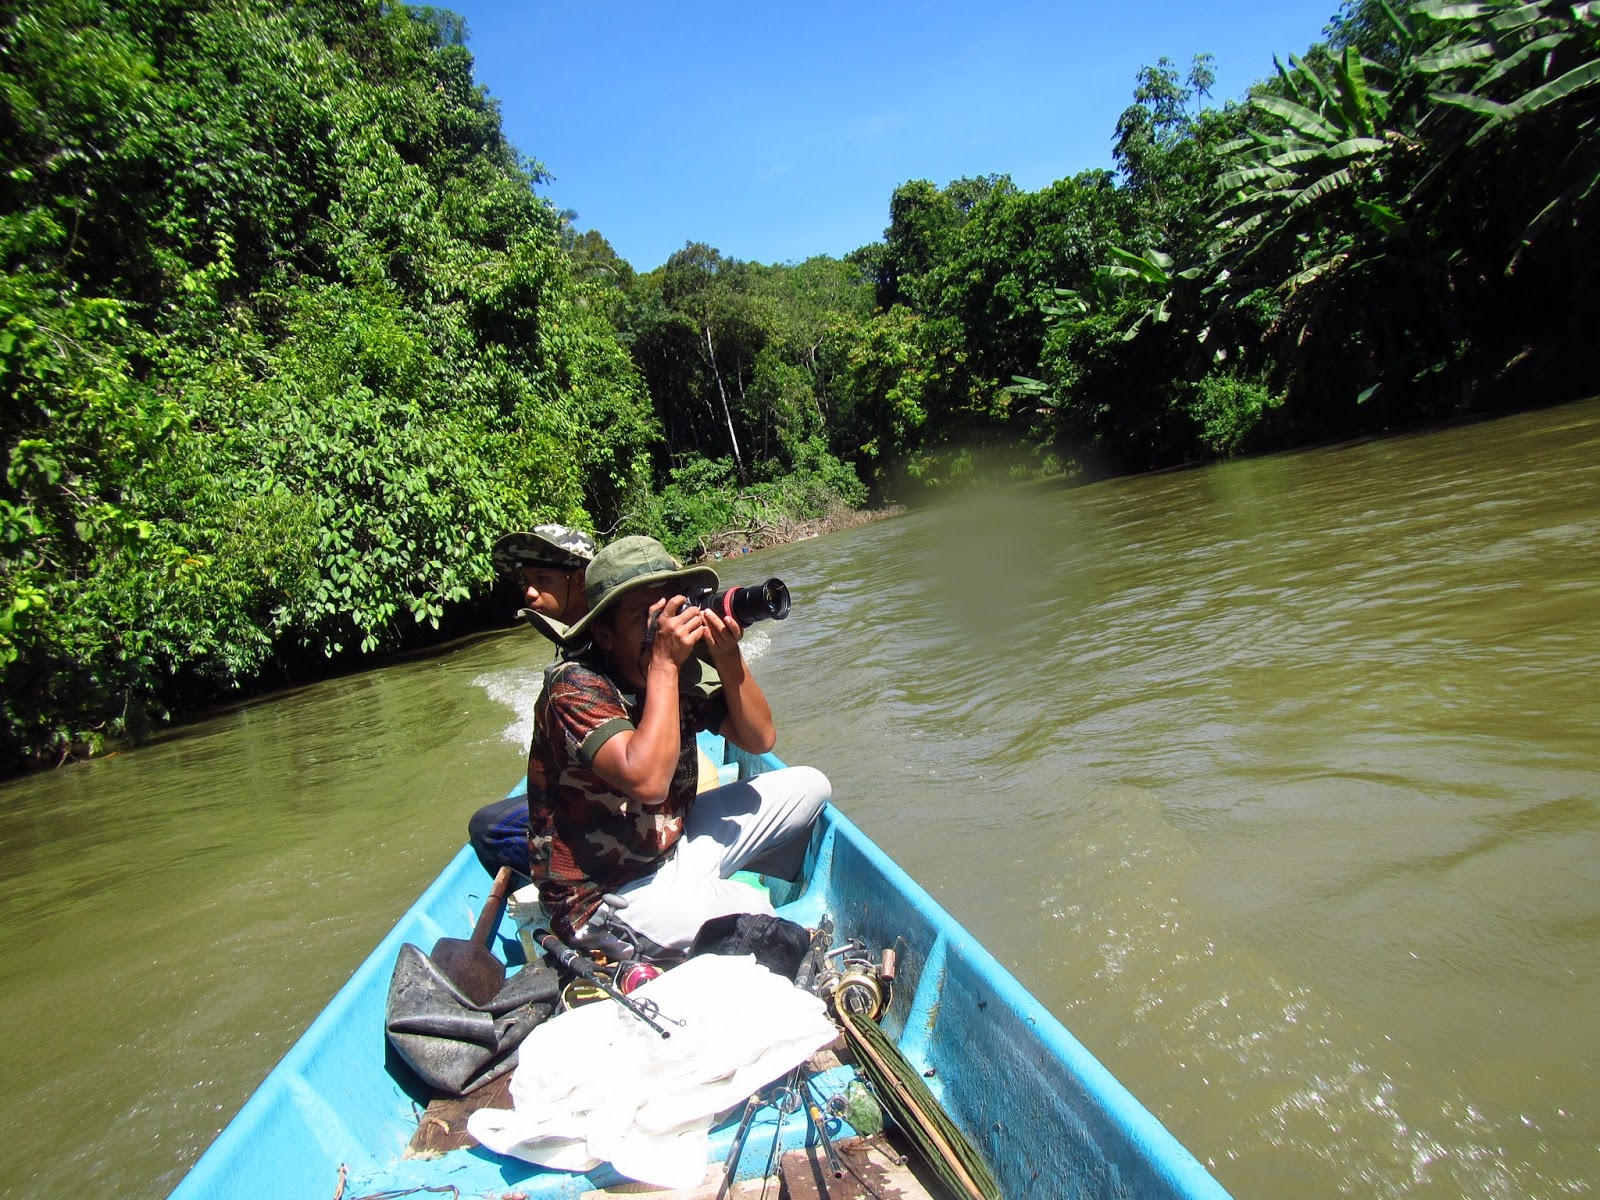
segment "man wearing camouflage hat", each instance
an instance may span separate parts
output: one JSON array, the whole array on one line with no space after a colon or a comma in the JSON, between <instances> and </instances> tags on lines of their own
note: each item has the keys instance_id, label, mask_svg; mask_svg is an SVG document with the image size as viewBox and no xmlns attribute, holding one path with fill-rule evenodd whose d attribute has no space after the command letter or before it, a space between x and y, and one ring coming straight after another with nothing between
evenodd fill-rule
<instances>
[{"instance_id":1,"label":"man wearing camouflage hat","mask_svg":"<svg viewBox=\"0 0 1600 1200\"><path fill-rule=\"evenodd\" d=\"M518 614L540 632L559 644L568 626L580 620L588 611L585 589L585 570L597 551L595 540L587 533L562 525L544 524L531 530L505 534L492 546L491 557L496 571L519 582L527 605Z\"/></svg>"},{"instance_id":2,"label":"man wearing camouflage hat","mask_svg":"<svg viewBox=\"0 0 1600 1200\"><path fill-rule=\"evenodd\" d=\"M520 617L559 648L568 627L588 614L584 572L596 553L595 539L585 532L557 524L543 524L531 530L508 533L497 539L490 551L496 572L517 582L526 606L519 611ZM507 864L522 877L529 874L527 847L529 816L525 794L495 801L477 811L469 821L468 839L489 874Z\"/></svg>"}]
</instances>

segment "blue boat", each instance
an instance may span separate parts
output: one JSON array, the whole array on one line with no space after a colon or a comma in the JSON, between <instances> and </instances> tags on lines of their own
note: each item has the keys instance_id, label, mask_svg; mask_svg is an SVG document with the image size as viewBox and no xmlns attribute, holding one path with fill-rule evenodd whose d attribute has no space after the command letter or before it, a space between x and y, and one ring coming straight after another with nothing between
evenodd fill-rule
<instances>
[{"instance_id":1,"label":"blue boat","mask_svg":"<svg viewBox=\"0 0 1600 1200\"><path fill-rule=\"evenodd\" d=\"M1227 1194L1198 1161L1002 966L843 814L830 805L816 824L799 881L765 880L780 914L809 927L831 917L838 942L854 936L869 946L899 948L893 998L881 1024L982 1156L1007 1200L1065 1197L1225 1200ZM608 1164L583 1174L550 1171L473 1146L430 1159L404 1157L427 1097L417 1081L388 1048L384 1028L387 989L398 952L407 941L427 949L442 937L465 937L487 893L489 880L469 847L463 848L323 1010L172 1193L173 1200L232 1200L238 1196L294 1199L345 1196L455 1187L461 1196L576 1197L625 1182ZM791 1119L784 1125L770 1108L757 1111L739 1161L738 1178L760 1177L769 1165L773 1133L781 1130L786 1150L806 1144L807 1122ZM773 755L750 756L717 737L702 733L701 744L726 782L783 766ZM732 1149L743 1105L712 1131L711 1155L720 1164ZM522 961L514 926L507 918L498 934L513 969Z\"/></svg>"}]
</instances>

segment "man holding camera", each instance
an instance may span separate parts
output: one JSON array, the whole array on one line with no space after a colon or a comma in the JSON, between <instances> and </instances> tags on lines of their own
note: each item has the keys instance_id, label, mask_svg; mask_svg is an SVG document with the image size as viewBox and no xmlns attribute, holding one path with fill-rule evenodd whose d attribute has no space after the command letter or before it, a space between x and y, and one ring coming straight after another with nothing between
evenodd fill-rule
<instances>
[{"instance_id":1,"label":"man holding camera","mask_svg":"<svg viewBox=\"0 0 1600 1200\"><path fill-rule=\"evenodd\" d=\"M832 791L824 775L809 767L787 768L696 795L696 732L710 728L753 754L771 750L777 736L772 714L739 644L744 630L731 614L689 604L686 594L718 583L708 567L682 568L655 539L629 536L601 550L587 566L587 612L564 633L565 655L546 671L544 690L536 706L528 773L528 867L555 932L575 947L601 949L618 958L634 948L652 956L684 950L707 919L735 913L772 913L765 895L729 878L752 860L804 837ZM700 654L720 676L716 684L700 680Z\"/></svg>"}]
</instances>

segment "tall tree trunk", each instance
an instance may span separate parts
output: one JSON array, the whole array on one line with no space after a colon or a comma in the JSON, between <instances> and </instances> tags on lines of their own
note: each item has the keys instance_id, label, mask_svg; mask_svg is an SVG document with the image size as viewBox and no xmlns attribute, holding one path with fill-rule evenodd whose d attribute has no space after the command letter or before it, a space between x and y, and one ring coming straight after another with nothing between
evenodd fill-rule
<instances>
[{"instance_id":1,"label":"tall tree trunk","mask_svg":"<svg viewBox=\"0 0 1600 1200\"><path fill-rule=\"evenodd\" d=\"M729 435L739 481L742 487L747 482L745 469L731 414L726 388L720 371L717 365L710 323L707 321L702 324L707 360L716 382Z\"/></svg>"},{"instance_id":2,"label":"tall tree trunk","mask_svg":"<svg viewBox=\"0 0 1600 1200\"><path fill-rule=\"evenodd\" d=\"M735 380L741 404L741 411L751 412L746 391L742 355L736 355ZM760 452L763 457L771 457L771 437L772 423L769 419L757 421L757 429L761 439Z\"/></svg>"},{"instance_id":3,"label":"tall tree trunk","mask_svg":"<svg viewBox=\"0 0 1600 1200\"><path fill-rule=\"evenodd\" d=\"M807 346L804 356L813 381L811 396L816 413L822 428L822 432L826 433L827 417L822 399L826 395L828 381L823 378L821 367L818 360L818 353L822 344L820 339Z\"/></svg>"}]
</instances>

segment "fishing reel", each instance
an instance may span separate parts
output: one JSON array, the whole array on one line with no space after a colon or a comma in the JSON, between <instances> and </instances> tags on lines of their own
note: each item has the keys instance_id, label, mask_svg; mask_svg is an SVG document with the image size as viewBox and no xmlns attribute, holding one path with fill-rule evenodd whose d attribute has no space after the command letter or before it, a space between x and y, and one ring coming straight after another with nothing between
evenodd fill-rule
<instances>
[{"instance_id":1,"label":"fishing reel","mask_svg":"<svg viewBox=\"0 0 1600 1200\"><path fill-rule=\"evenodd\" d=\"M597 965L595 973L605 975L614 986L616 992L629 995L660 974L660 968L650 963L624 961L619 963ZM582 975L575 975L561 990L560 996L564 1010L611 998L614 993L598 982Z\"/></svg>"},{"instance_id":2,"label":"fishing reel","mask_svg":"<svg viewBox=\"0 0 1600 1200\"><path fill-rule=\"evenodd\" d=\"M817 979L817 993L836 1015L847 1014L876 1022L888 1006L895 969L895 950L885 949L880 960L875 962L867 955L867 946L859 939L852 938L845 945L827 953Z\"/></svg>"}]
</instances>

